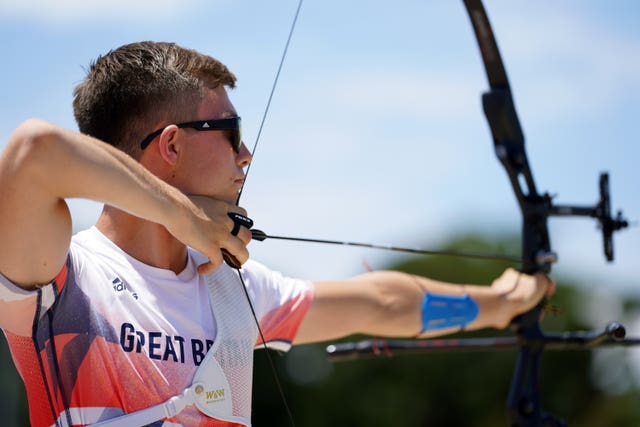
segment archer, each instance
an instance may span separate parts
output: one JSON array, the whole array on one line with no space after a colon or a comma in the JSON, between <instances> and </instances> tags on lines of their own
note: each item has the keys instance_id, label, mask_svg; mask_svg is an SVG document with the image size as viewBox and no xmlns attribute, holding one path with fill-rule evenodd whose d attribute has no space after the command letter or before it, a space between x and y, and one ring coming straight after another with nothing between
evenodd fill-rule
<instances>
[{"instance_id":1,"label":"archer","mask_svg":"<svg viewBox=\"0 0 640 427\"><path fill-rule=\"evenodd\" d=\"M33 118L17 127L0 159L0 322L27 390L33 426L86 425L113 419L127 426L138 412L179 395L191 384L204 355L210 348L220 370L215 377L230 387L206 391L206 396L220 400L231 399L232 405L210 417L189 404L174 416L155 419L185 425L250 425L252 353L258 343L285 351L293 344L323 341L357 333L381 336L424 337L489 327L505 328L513 317L534 307L554 286L544 274L524 275L509 269L489 287L449 284L396 272L373 272L343 281L313 282L286 277L249 258L250 224L246 211L235 204L252 157L241 139L241 121L226 91L235 86L236 78L219 60L169 43L142 42L125 45L98 58L74 92L74 112L81 134ZM67 198L84 198L105 203L96 225L73 236ZM241 267L242 283L215 279L231 269L222 259ZM243 314L250 301L260 327Z\"/></svg>"}]
</instances>

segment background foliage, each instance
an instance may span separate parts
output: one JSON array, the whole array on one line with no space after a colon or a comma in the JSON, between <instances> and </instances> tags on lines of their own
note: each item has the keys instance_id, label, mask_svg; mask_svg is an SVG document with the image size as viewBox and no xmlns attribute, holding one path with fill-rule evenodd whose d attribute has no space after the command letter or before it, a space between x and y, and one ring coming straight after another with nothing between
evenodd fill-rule
<instances>
[{"instance_id":1,"label":"background foliage","mask_svg":"<svg viewBox=\"0 0 640 427\"><path fill-rule=\"evenodd\" d=\"M516 355L516 350L431 353L336 363L327 362L325 355L325 344L296 347L284 357L272 354L297 426L311 427L332 425L347 426L500 426L507 425L504 408ZM542 383L545 409L564 418L570 426L598 427L603 426L640 426L640 390L636 387L620 389L614 385L605 390L595 378L592 367L595 352L590 351L545 352ZM421 257L397 261L388 267L451 282L488 284L505 269L504 263L447 258ZM254 400L254 426L283 426L290 425L263 350L256 353ZM589 296L569 280L555 277L559 288L551 302L561 310L561 314L546 314L542 327L548 331L600 328L605 324L588 325L581 314L581 308L594 306ZM11 360L3 338L0 347L0 410L3 427L29 426L24 389ZM446 249L480 251L492 253L518 253L517 240L503 237L499 243L490 243L482 237L467 236L451 242ZM601 349L609 359L612 375L622 372L631 375L625 352L618 349ZM638 309L638 301L627 299L624 306L628 313ZM495 330L460 335L465 337L497 335ZM629 331L629 335L638 336L637 331ZM505 336L510 331L498 331ZM608 375L606 368L600 375Z\"/></svg>"},{"instance_id":2,"label":"background foliage","mask_svg":"<svg viewBox=\"0 0 640 427\"><path fill-rule=\"evenodd\" d=\"M324 358L326 344L296 347L285 357L276 357L279 375L284 385L297 425L311 427L332 425L349 426L484 426L491 427L507 425L505 406L517 350L430 353L329 364ZM600 389L591 372L594 352L590 351L567 351L563 352L545 352L543 360L542 392L546 411L564 418L570 426L598 427L607 426L640 426L640 393L637 387L615 392ZM488 284L504 270L505 263L448 258L421 257L397 261L388 267L450 282ZM588 325L580 311L591 297L580 290L579 286L567 279L554 277L559 287L551 301L562 313L546 314L542 329L552 331L603 328L606 324ZM289 425L264 355L259 353L256 357L256 384L254 396L254 421L256 426ZM517 238L504 238L495 244L480 236L465 236L450 243L446 249L510 254L519 253ZM597 349L610 355L611 371L629 370L623 349ZM489 331L457 335L463 337L509 335L509 331ZM631 311L635 304L629 299L625 307ZM637 331L628 331L628 335L638 336Z\"/></svg>"}]
</instances>

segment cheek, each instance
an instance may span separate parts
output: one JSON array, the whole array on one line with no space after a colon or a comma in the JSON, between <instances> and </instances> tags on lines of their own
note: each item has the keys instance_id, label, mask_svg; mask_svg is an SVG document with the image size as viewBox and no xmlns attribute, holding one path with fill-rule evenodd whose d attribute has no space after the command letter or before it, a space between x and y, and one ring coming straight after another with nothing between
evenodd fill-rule
<instances>
[{"instance_id":1,"label":"cheek","mask_svg":"<svg viewBox=\"0 0 640 427\"><path fill-rule=\"evenodd\" d=\"M218 156L211 150L203 144L194 144L191 150L184 154L183 161L183 166L187 173L190 171L195 171L200 173L212 169L216 169L220 166Z\"/></svg>"},{"instance_id":2,"label":"cheek","mask_svg":"<svg viewBox=\"0 0 640 427\"><path fill-rule=\"evenodd\" d=\"M209 158L202 157L191 162L187 170L184 171L187 176L189 176L191 182L208 182L217 181L217 176L223 171L222 166L218 160L214 157L207 157Z\"/></svg>"},{"instance_id":3,"label":"cheek","mask_svg":"<svg viewBox=\"0 0 640 427\"><path fill-rule=\"evenodd\" d=\"M222 153L213 153L209 151L197 154L186 164L183 172L191 184L197 186L204 186L209 187L224 182L229 169L228 161L226 162Z\"/></svg>"},{"instance_id":4,"label":"cheek","mask_svg":"<svg viewBox=\"0 0 640 427\"><path fill-rule=\"evenodd\" d=\"M213 164L210 158L204 158L204 153L189 153L180 157L179 161L175 166L172 178L172 184L186 193L197 193L197 190L201 183L211 179L211 176L215 170L217 165Z\"/></svg>"},{"instance_id":5,"label":"cheek","mask_svg":"<svg viewBox=\"0 0 640 427\"><path fill-rule=\"evenodd\" d=\"M204 141L194 141L187 152L183 152L180 163L176 168L176 173L182 182L183 191L211 194L211 192L224 191L230 177L236 176L234 158L228 144L220 144L227 141L216 141L211 139Z\"/></svg>"}]
</instances>

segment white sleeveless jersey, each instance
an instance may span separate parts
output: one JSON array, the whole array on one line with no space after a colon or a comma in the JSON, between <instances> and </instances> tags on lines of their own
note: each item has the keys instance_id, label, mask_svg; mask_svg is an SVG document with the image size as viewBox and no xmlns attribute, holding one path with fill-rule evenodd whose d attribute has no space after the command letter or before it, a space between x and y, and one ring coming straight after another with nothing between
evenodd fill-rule
<instances>
[{"instance_id":1,"label":"white sleeveless jersey","mask_svg":"<svg viewBox=\"0 0 640 427\"><path fill-rule=\"evenodd\" d=\"M245 308L249 307L238 279L236 291L225 288L218 297L225 303L214 304L214 316L204 278L195 269L205 258L190 249L186 268L178 274L141 263L123 252L94 227L73 237L67 264L51 284L32 292L21 290L0 275L0 323L7 337L15 363L26 385L32 426L71 425L86 425L158 404L179 393L190 384L196 369L212 346L232 388L234 397L234 413L242 417L250 417L252 347L256 345L257 329ZM309 282L287 278L253 261L248 261L242 270L248 293L253 303L268 345L283 350L287 350L312 300L312 291ZM215 426L234 425L207 417L191 406L178 415L157 425Z\"/></svg>"}]
</instances>

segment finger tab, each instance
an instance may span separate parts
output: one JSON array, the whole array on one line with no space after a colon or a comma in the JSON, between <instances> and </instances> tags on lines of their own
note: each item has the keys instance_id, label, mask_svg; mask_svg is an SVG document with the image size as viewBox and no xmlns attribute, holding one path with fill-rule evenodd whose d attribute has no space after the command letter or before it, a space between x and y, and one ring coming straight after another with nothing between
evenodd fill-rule
<instances>
[{"instance_id":1,"label":"finger tab","mask_svg":"<svg viewBox=\"0 0 640 427\"><path fill-rule=\"evenodd\" d=\"M243 226L250 229L253 225L253 221L249 218L248 217L235 212L228 212L228 216L231 218L234 223L234 231L238 227ZM237 230L236 233L237 235Z\"/></svg>"}]
</instances>

